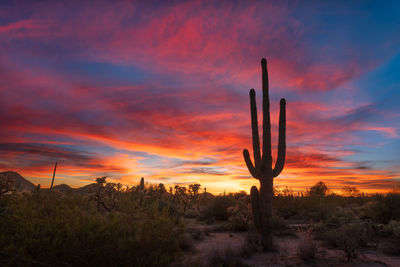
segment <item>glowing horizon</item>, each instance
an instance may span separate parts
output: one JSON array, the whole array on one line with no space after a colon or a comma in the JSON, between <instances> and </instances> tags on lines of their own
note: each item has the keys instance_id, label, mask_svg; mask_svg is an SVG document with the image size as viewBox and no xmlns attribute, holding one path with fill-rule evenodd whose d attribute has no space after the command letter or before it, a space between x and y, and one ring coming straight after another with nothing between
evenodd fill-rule
<instances>
[{"instance_id":1,"label":"glowing horizon","mask_svg":"<svg viewBox=\"0 0 400 267\"><path fill-rule=\"evenodd\" d=\"M335 191L349 184L365 192L386 192L397 186L400 180L400 74L400 30L399 3L394 1L384 6L366 0L363 5L330 3L254 2L219 1L215 3L198 1L187 2L175 1L171 6L161 1L138 2L134 1L83 3L75 4L67 1L47 2L34 1L21 4L2 2L0 8L0 95L0 171L14 170L36 184L50 185L54 162L59 162L55 183L78 187L94 181L95 177L107 176L114 181L134 185L143 177L150 183L170 185L198 183L214 193L248 190L259 182L250 176L242 158L242 149L252 149L248 92L255 87L259 108L261 92L260 59L265 56L268 60L270 86L273 159L276 155L279 98L287 98L287 155L284 170L273 182L279 187L287 186L296 190L305 189L322 180Z\"/></svg>"}]
</instances>

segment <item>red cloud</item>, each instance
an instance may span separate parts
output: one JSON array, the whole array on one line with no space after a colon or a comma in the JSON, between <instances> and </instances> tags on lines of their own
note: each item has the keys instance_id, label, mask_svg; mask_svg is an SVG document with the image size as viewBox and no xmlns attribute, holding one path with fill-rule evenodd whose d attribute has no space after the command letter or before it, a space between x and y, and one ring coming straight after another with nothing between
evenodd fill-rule
<instances>
[{"instance_id":1,"label":"red cloud","mask_svg":"<svg viewBox=\"0 0 400 267\"><path fill-rule=\"evenodd\" d=\"M223 183L232 178L240 183L230 185L246 188L251 185L241 157L241 149L251 146L248 89L260 86L259 58L267 55L271 77L271 87L280 89L279 96L288 97L288 147L287 168L277 182L291 184L305 183L310 186L316 179L325 179L341 185L350 177L361 177L359 184L366 187L376 185L377 177L384 177L386 186L394 176L383 171L367 174L368 169L358 169L355 163L342 160L342 156L355 153L346 149L346 145L360 143L351 133L360 129L378 131L396 138L396 129L359 120L360 115L343 112L348 107L339 100L328 104L318 102L311 97L307 102L289 99L298 96L311 96L310 92L325 92L340 86L364 73L379 63L373 55L368 60L355 53L337 60L332 56L324 57L324 51L332 51L332 47L314 47L305 37L316 28L296 19L291 6L256 2L250 4L218 3L197 1L156 8L135 2L102 3L96 6L85 2L78 8L74 4L58 2L44 4L32 4L5 13L19 19L0 26L0 43L4 52L0 57L0 137L3 143L17 143L64 144L96 147L105 146L114 149L113 155L84 159L84 166L74 163L66 166L65 173L78 176L86 171L95 174L96 167L111 173L122 173L126 182L132 181L135 172L148 174L150 178L158 181L165 177L173 177L182 182L197 180L225 190ZM133 79L128 82L92 80L77 71L65 72L64 66L71 58L75 60L110 63L122 66L132 66L155 77L140 82ZM177 159L193 163L206 156L217 159L205 169L191 163L183 169L160 168L155 173L130 158L121 150L147 152L169 162ZM277 102L272 94L272 115L273 138L277 138ZM16 162L29 151L0 156L0 161L10 155L10 162ZM36 174L47 172L46 162L31 168ZM31 18L23 18L26 9L30 10ZM224 170L217 173L214 168Z\"/></svg>"}]
</instances>

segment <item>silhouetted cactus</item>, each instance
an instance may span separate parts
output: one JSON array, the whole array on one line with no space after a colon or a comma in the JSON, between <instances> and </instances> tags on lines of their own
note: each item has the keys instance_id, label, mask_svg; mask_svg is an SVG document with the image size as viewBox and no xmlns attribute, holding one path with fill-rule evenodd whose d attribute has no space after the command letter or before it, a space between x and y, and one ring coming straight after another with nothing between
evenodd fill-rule
<instances>
[{"instance_id":1,"label":"silhouetted cactus","mask_svg":"<svg viewBox=\"0 0 400 267\"><path fill-rule=\"evenodd\" d=\"M51 190L53 187L55 176L57 166L57 162L55 162L55 164L53 174L52 180L50 188Z\"/></svg>"},{"instance_id":2,"label":"silhouetted cactus","mask_svg":"<svg viewBox=\"0 0 400 267\"><path fill-rule=\"evenodd\" d=\"M271 224L272 208L273 186L273 178L279 175L283 169L285 160L286 146L286 108L285 110L286 102L283 98L280 101L279 134L277 159L274 168L272 168L271 141L270 107L269 102L269 87L267 65L266 59L261 59L262 75L263 109L263 117L262 156L260 150L260 144L258 128L257 109L254 89L250 89L250 105L251 115L252 137L254 160L254 165L250 158L248 150L244 148L243 153L244 159L251 175L260 181L260 191L255 185L251 189L251 196L253 219L256 229L260 232L262 241L263 248L267 250L272 248L272 233Z\"/></svg>"},{"instance_id":3,"label":"silhouetted cactus","mask_svg":"<svg viewBox=\"0 0 400 267\"><path fill-rule=\"evenodd\" d=\"M142 177L140 181L139 189L142 190L144 190L145 185L144 184L144 177Z\"/></svg>"},{"instance_id":4,"label":"silhouetted cactus","mask_svg":"<svg viewBox=\"0 0 400 267\"><path fill-rule=\"evenodd\" d=\"M103 176L105 177L100 177L96 178L96 182L95 186L91 188L91 194L90 198L91 200L95 200L97 204L97 211L101 211L101 205L106 211L111 212L116 206L118 201L118 197L122 185L118 183L119 184L113 183L109 183L106 181L107 177Z\"/></svg>"},{"instance_id":5,"label":"silhouetted cactus","mask_svg":"<svg viewBox=\"0 0 400 267\"><path fill-rule=\"evenodd\" d=\"M261 229L261 219L259 209L260 209L259 202L259 197L258 190L256 186L254 186L251 188L250 195L251 201L251 205L253 217L253 221L256 229L259 230Z\"/></svg>"}]
</instances>

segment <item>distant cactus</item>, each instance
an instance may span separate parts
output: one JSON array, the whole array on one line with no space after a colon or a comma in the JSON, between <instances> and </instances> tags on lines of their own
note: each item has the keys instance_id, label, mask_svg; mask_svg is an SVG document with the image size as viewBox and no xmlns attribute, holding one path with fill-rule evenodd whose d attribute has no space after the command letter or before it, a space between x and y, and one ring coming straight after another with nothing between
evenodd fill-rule
<instances>
[{"instance_id":1,"label":"distant cactus","mask_svg":"<svg viewBox=\"0 0 400 267\"><path fill-rule=\"evenodd\" d=\"M53 187L55 176L57 166L57 162L55 162L55 166L54 167L52 180L50 188L51 190Z\"/></svg>"},{"instance_id":2,"label":"distant cactus","mask_svg":"<svg viewBox=\"0 0 400 267\"><path fill-rule=\"evenodd\" d=\"M118 201L118 197L121 188L121 184L111 183L107 182L107 177L103 176L105 177L100 177L96 178L96 184L91 189L90 200L96 201L97 205L97 211L101 211L101 206L105 211L111 212L116 206Z\"/></svg>"},{"instance_id":3,"label":"distant cactus","mask_svg":"<svg viewBox=\"0 0 400 267\"><path fill-rule=\"evenodd\" d=\"M41 184L38 184L34 190L33 189L33 194L37 197L39 197L41 192Z\"/></svg>"},{"instance_id":4,"label":"distant cactus","mask_svg":"<svg viewBox=\"0 0 400 267\"><path fill-rule=\"evenodd\" d=\"M145 185L144 184L144 177L142 177L140 181L139 189L142 190L144 190Z\"/></svg>"},{"instance_id":5,"label":"distant cactus","mask_svg":"<svg viewBox=\"0 0 400 267\"><path fill-rule=\"evenodd\" d=\"M261 60L262 74L263 110L263 117L262 156L260 152L260 144L258 128L257 109L254 89L250 89L250 105L251 115L252 137L254 160L254 165L251 159L248 149L243 150L244 159L251 175L260 181L260 191L255 185L251 189L251 196L253 219L256 229L260 232L262 243L264 250L272 249L272 234L271 223L272 209L273 187L273 178L279 175L283 169L285 161L286 145L286 102L284 98L280 100L279 134L277 158L274 169L272 167L271 142L270 107L269 100L269 84L266 58Z\"/></svg>"}]
</instances>

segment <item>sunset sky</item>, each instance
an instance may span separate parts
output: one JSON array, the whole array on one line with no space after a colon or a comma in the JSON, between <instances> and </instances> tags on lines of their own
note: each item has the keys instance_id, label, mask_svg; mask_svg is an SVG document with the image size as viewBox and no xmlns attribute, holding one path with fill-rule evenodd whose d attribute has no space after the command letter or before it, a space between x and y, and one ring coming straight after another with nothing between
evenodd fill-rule
<instances>
[{"instance_id":1,"label":"sunset sky","mask_svg":"<svg viewBox=\"0 0 400 267\"><path fill-rule=\"evenodd\" d=\"M345 1L59 1L0 1L0 171L14 170L34 183L49 187L55 161L59 163L55 184L65 183L77 187L93 182L95 177L106 176L123 184L137 184L142 176L150 183L181 184L199 183L211 192L247 190L259 182L251 177L242 158L243 148L252 149L248 89L256 88L259 112L261 109L261 57L267 57L269 67L273 149L277 143L279 98L287 98L287 154L285 169L274 181L279 188L305 189L322 179L332 189L339 189L346 185L354 185L366 192L391 190L400 180L400 2L394 1Z\"/></svg>"}]
</instances>

